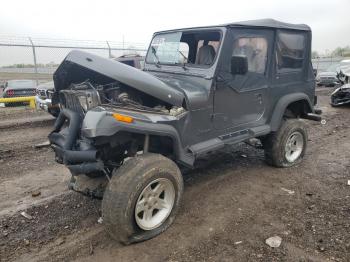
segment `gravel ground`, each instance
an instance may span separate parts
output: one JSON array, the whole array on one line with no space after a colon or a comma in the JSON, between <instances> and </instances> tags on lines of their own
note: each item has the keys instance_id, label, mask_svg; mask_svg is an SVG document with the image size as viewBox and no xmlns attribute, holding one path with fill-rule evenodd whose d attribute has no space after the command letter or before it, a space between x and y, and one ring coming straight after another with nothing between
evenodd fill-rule
<instances>
[{"instance_id":1,"label":"gravel ground","mask_svg":"<svg viewBox=\"0 0 350 262\"><path fill-rule=\"evenodd\" d=\"M185 192L182 206L175 222L167 231L152 240L124 247L111 240L97 221L100 216L100 201L87 198L77 193L67 191L66 186L69 176L65 168L54 163L52 152L48 149L33 149L32 145L43 140L51 129L47 127L32 127L28 129L0 130L0 186L6 194L0 206L0 229L0 261L198 261L350 261L350 187L346 184L350 177L350 107L331 108L328 103L331 89L318 89L319 103L324 112L323 116L328 122L324 125L309 121L309 145L305 159L299 166L286 169L273 168L265 164L262 150L253 148L244 144L223 150L198 162L199 169L185 173ZM265 240L273 236L282 237L282 245L276 249L265 244ZM19 214L23 210L33 217L28 220ZM31 196L39 189L41 196Z\"/></svg>"},{"instance_id":2,"label":"gravel ground","mask_svg":"<svg viewBox=\"0 0 350 262\"><path fill-rule=\"evenodd\" d=\"M19 119L36 117L41 116L48 116L48 115L45 111L32 109L26 106L20 106L16 107L0 107L0 121L12 120L14 119L18 120Z\"/></svg>"}]
</instances>

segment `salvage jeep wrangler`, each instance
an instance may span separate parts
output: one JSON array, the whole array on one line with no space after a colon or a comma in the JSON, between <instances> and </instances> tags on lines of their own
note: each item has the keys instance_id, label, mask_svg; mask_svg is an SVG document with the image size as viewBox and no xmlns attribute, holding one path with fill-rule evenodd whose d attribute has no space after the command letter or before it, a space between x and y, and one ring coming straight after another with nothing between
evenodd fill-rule
<instances>
[{"instance_id":1,"label":"salvage jeep wrangler","mask_svg":"<svg viewBox=\"0 0 350 262\"><path fill-rule=\"evenodd\" d=\"M264 149L267 163L277 167L290 167L299 163L304 156L308 141L306 127L303 119L321 120L316 110L315 82L311 60L311 31L308 26L283 23L269 19L265 19L214 26L172 30L155 33L148 49L142 71L115 61L80 51L71 51L54 73L55 90L54 101L60 104L61 110L49 139L56 156L56 161L65 164L73 176L69 188L102 198L102 216L106 229L113 238L125 244L142 241L154 237L167 229L173 223L184 189L181 167L194 168L196 160L211 152L255 138L259 139ZM76 184L83 177L87 187L83 190Z\"/></svg>"}]
</instances>

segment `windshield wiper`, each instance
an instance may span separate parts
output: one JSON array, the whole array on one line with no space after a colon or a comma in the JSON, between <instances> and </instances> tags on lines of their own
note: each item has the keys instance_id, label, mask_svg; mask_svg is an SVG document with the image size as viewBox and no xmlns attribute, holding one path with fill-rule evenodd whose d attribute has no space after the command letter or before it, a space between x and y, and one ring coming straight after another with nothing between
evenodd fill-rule
<instances>
[{"instance_id":1,"label":"windshield wiper","mask_svg":"<svg viewBox=\"0 0 350 262\"><path fill-rule=\"evenodd\" d=\"M179 49L178 51L184 59L184 63L183 61L182 66L184 70L188 70L186 66L187 61L188 63L188 59Z\"/></svg>"},{"instance_id":2,"label":"windshield wiper","mask_svg":"<svg viewBox=\"0 0 350 262\"><path fill-rule=\"evenodd\" d=\"M160 65L160 61L158 55L157 56L156 51L154 47L153 46L151 47L152 53L156 59L157 61L155 65L159 68L162 67Z\"/></svg>"}]
</instances>

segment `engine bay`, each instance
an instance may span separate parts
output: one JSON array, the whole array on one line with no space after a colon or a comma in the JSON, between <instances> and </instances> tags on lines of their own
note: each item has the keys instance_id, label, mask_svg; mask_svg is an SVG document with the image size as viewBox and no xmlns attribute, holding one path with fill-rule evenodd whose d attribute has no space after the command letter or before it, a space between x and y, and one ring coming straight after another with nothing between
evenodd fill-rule
<instances>
[{"instance_id":1,"label":"engine bay","mask_svg":"<svg viewBox=\"0 0 350 262\"><path fill-rule=\"evenodd\" d=\"M68 89L62 90L60 91L59 96L60 103L62 107L71 109L80 113L84 114L91 109L100 106L108 106L118 108L156 113L168 114L174 116L179 115L186 111L183 107L174 106L135 89L118 82L114 82L106 84L98 84L94 83L89 80L86 80L80 83L72 83Z\"/></svg>"}]
</instances>

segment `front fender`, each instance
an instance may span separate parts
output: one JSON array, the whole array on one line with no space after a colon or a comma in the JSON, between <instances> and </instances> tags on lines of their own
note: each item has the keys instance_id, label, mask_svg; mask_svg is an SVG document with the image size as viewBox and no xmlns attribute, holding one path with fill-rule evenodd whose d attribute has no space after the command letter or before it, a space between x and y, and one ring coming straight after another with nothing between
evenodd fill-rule
<instances>
[{"instance_id":1,"label":"front fender","mask_svg":"<svg viewBox=\"0 0 350 262\"><path fill-rule=\"evenodd\" d=\"M169 119L169 124L165 124L165 122L161 115L155 118L163 123L158 122L153 119L141 114L133 115L132 112L128 112L127 114L135 119L132 123L126 123L115 120L113 116L109 112L103 111L89 111L86 115L82 125L81 131L83 136L87 138L102 137L107 137L112 136L118 132L122 131L141 134L148 134L158 136L164 136L169 137L173 140L174 150L177 160L187 165L192 166L194 160L188 156L185 151L179 134L175 127L170 124L177 118L170 116L165 117Z\"/></svg>"}]
</instances>

